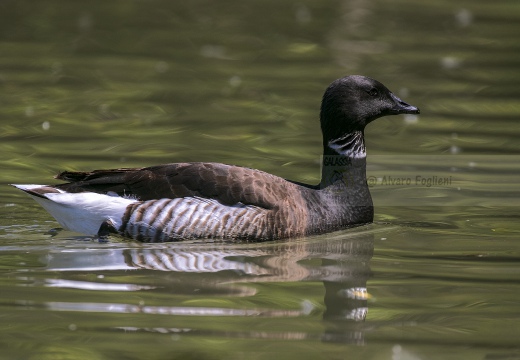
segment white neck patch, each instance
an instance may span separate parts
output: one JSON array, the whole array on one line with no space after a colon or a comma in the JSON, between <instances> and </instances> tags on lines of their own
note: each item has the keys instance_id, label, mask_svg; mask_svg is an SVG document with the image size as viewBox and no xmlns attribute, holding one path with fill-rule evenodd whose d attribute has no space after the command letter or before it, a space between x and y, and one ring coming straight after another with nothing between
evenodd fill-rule
<instances>
[{"instance_id":1,"label":"white neck patch","mask_svg":"<svg viewBox=\"0 0 520 360\"><path fill-rule=\"evenodd\" d=\"M337 139L332 140L328 142L328 146L340 155L352 158L366 158L366 150L364 142L364 137L362 131L355 131L355 132L347 134Z\"/></svg>"}]
</instances>

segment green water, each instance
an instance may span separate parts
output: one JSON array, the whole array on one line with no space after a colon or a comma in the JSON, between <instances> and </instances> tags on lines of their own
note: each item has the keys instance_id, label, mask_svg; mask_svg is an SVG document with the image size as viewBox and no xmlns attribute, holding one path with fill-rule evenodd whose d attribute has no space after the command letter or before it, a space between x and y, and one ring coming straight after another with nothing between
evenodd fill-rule
<instances>
[{"instance_id":1,"label":"green water","mask_svg":"<svg viewBox=\"0 0 520 360\"><path fill-rule=\"evenodd\" d=\"M0 2L0 359L318 359L520 359L520 276L519 215L520 137L520 3L516 1L272 1L49 1L17 1ZM6 184L13 183L54 183L52 176L59 171L141 166L180 161L215 161L253 167L301 182L318 183L321 142L317 117L322 93L330 81L347 74L363 74L378 79L406 101L421 108L421 115L380 119L367 127L368 173L375 205L375 224L311 238L263 244L142 244L114 237L104 243L56 228L58 224L29 198Z\"/></svg>"}]
</instances>

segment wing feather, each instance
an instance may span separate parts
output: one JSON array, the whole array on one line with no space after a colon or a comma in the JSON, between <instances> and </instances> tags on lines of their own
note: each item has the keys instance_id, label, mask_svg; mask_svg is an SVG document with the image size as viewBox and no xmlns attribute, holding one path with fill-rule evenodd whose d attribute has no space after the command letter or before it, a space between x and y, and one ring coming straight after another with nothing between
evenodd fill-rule
<instances>
[{"instance_id":1,"label":"wing feather","mask_svg":"<svg viewBox=\"0 0 520 360\"><path fill-rule=\"evenodd\" d=\"M257 170L236 166L213 163L175 163L143 168L127 168L104 170L97 170L90 172L62 172L55 177L58 179L68 181L68 183L57 185L56 188L70 192L90 191L100 193L114 192L122 196L133 197L142 201L164 198L196 197L214 199L225 205L232 205L240 203L270 209L274 208L285 196L288 186L295 186L279 177Z\"/></svg>"}]
</instances>

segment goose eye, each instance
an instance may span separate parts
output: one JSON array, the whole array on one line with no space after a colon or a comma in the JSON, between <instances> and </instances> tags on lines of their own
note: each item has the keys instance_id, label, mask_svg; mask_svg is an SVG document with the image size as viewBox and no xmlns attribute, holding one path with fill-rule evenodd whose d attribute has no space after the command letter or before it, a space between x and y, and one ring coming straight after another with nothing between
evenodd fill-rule
<instances>
[{"instance_id":1,"label":"goose eye","mask_svg":"<svg viewBox=\"0 0 520 360\"><path fill-rule=\"evenodd\" d=\"M374 97L379 95L379 93L377 89L375 88L373 88L367 91L369 95Z\"/></svg>"}]
</instances>

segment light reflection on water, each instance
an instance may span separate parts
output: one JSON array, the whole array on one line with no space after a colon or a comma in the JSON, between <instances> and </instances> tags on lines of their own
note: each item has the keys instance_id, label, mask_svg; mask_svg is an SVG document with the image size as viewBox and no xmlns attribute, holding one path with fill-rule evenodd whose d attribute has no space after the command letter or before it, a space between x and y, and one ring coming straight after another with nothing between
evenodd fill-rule
<instances>
[{"instance_id":1,"label":"light reflection on water","mask_svg":"<svg viewBox=\"0 0 520 360\"><path fill-rule=\"evenodd\" d=\"M57 311L73 311L96 312L123 313L136 313L164 315L183 316L248 316L271 317L290 317L301 316L303 312L297 311L280 311L236 309L213 308L195 307L170 307L162 306L162 307L119 304L87 303L75 303L53 302L43 304L46 309ZM33 304L28 306L34 307Z\"/></svg>"},{"instance_id":2,"label":"light reflection on water","mask_svg":"<svg viewBox=\"0 0 520 360\"><path fill-rule=\"evenodd\" d=\"M202 244L194 242L183 244L127 244L116 242L103 244L109 249L92 242L79 243L62 250L49 248L38 258L39 266L17 278L18 286L37 288L43 287L75 291L80 294L88 291L87 300L81 302L81 295L72 301L56 301L14 300L13 305L16 309L115 314L167 315L175 317L235 318L252 317L274 319L310 319L315 323L317 314L326 321L363 321L368 313L367 301L370 297L366 287L370 272L369 262L373 254L374 234L391 231L393 227L367 226L352 230L348 233L316 237L298 241L258 244ZM252 339L288 339L297 340L327 338L355 339L355 343L363 343L363 331L359 329L328 333L328 329L318 338L314 331L264 331L240 329L212 331L196 326L181 328L183 329L142 326L114 326L119 330L174 334L179 332L188 335L193 333ZM245 306L239 302L217 301L221 306L203 306L204 302L212 303L215 296L231 299L261 299L263 291L253 284L298 284L302 282L316 285L321 282L320 298L324 295L325 309L316 300L316 294L309 293L302 299L293 299L289 307L278 305L274 302ZM128 303L114 302L120 292L139 294L138 302L131 296ZM198 306L186 306L190 301L180 300L197 292L203 296ZM174 302L170 305L157 305L157 296L164 292L176 294L169 300L161 296L159 302ZM143 271L166 275L142 278ZM16 253L16 247L2 249L7 252ZM203 274L219 274L211 280ZM171 283L170 273L178 274ZM78 280L87 277L93 280ZM99 296L94 293L109 294Z\"/></svg>"},{"instance_id":3,"label":"light reflection on water","mask_svg":"<svg viewBox=\"0 0 520 360\"><path fill-rule=\"evenodd\" d=\"M82 290L101 291L135 291L152 289L156 288L152 286L145 286L130 284L102 284L98 282L92 283L94 282L78 281L71 280L51 279L47 279L44 286L49 287L69 288Z\"/></svg>"},{"instance_id":4,"label":"light reflection on water","mask_svg":"<svg viewBox=\"0 0 520 360\"><path fill-rule=\"evenodd\" d=\"M317 237L313 240L261 245L221 245L171 244L125 248L64 250L52 251L40 259L47 271L58 272L66 276L68 272L102 272L120 270L148 270L184 273L214 273L223 272L216 283L209 282L204 286L218 288L226 293L226 286L232 296L255 296L255 288L237 286L242 283L321 281L325 284L327 307L324 317L338 317L360 321L366 317L366 301L369 296L366 290L366 282L370 274L369 261L373 253L373 233L392 230L387 227L362 227L349 234L348 238L343 235ZM265 309L245 310L174 307L154 307L118 304L46 302L44 307L55 310L136 312L139 307L143 313L228 316L236 315L287 316L301 316L312 312L313 306L303 301L301 310L293 311L269 310ZM121 292L153 290L171 286L157 281L152 285L104 282L106 276L97 276L93 282L65 279L44 279L43 286L81 290ZM31 277L26 274L23 279L30 281ZM33 280L33 286L39 286L38 281Z\"/></svg>"}]
</instances>

